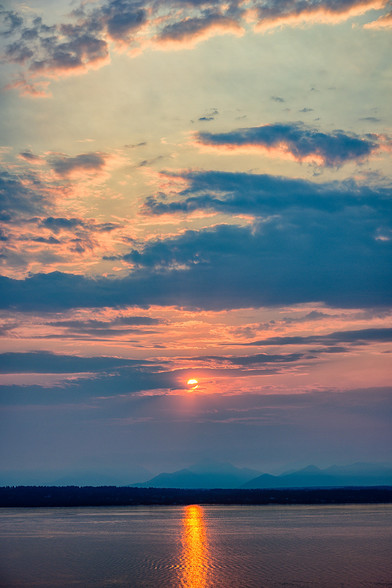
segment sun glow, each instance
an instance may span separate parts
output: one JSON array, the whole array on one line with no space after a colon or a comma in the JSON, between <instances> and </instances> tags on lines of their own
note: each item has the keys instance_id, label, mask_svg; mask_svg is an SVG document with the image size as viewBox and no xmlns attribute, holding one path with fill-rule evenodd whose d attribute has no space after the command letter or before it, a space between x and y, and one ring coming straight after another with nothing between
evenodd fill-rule
<instances>
[{"instance_id":1,"label":"sun glow","mask_svg":"<svg viewBox=\"0 0 392 588\"><path fill-rule=\"evenodd\" d=\"M196 389L198 386L198 380L194 378L192 378L187 381L187 385L192 387L192 389Z\"/></svg>"}]
</instances>

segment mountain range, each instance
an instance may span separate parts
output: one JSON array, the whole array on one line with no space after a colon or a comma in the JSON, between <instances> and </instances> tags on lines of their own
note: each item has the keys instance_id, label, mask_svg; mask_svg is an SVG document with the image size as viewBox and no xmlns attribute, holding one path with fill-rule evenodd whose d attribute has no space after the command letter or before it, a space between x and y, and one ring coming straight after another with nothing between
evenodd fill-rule
<instances>
[{"instance_id":1,"label":"mountain range","mask_svg":"<svg viewBox=\"0 0 392 588\"><path fill-rule=\"evenodd\" d=\"M216 462L209 460L203 460L185 469L178 470L172 473L162 473L143 483L137 484L131 486L140 487L169 488L192 489L203 489L218 488L227 489L238 488L261 474L258 471L246 468L239 468L224 462Z\"/></svg>"},{"instance_id":2,"label":"mountain range","mask_svg":"<svg viewBox=\"0 0 392 588\"><path fill-rule=\"evenodd\" d=\"M357 463L344 466L334 465L325 469L321 469L312 465L296 471L291 471L278 475L273 475L246 468L239 468L227 463L203 461L186 468L170 473L162 473L145 482L131 485L137 487L169 488L190 489L210 489L215 488L226 489L230 488L259 489L294 488L360 486L375 486L392 485L392 465L382 464Z\"/></svg>"}]
</instances>

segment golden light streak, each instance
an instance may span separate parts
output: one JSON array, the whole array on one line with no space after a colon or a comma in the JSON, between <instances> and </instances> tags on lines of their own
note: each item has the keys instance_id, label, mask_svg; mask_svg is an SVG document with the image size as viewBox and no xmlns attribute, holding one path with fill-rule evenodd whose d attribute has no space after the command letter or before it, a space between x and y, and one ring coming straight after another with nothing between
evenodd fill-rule
<instances>
[{"instance_id":1,"label":"golden light streak","mask_svg":"<svg viewBox=\"0 0 392 588\"><path fill-rule=\"evenodd\" d=\"M185 506L185 512L183 520L182 541L183 545L183 552L182 556L183 562L183 572L180 585L185 588L204 588L207 586L209 567L209 554L203 508L198 505Z\"/></svg>"}]
</instances>

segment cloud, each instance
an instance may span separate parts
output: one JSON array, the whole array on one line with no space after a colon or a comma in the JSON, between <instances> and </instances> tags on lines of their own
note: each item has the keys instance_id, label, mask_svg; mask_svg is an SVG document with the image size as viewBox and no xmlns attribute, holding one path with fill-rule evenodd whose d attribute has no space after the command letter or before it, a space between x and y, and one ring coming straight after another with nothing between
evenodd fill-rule
<instances>
[{"instance_id":1,"label":"cloud","mask_svg":"<svg viewBox=\"0 0 392 588\"><path fill-rule=\"evenodd\" d=\"M22 26L23 22L23 18L13 10L6 10L0 5L0 35L6 37L13 33Z\"/></svg>"},{"instance_id":2,"label":"cloud","mask_svg":"<svg viewBox=\"0 0 392 588\"><path fill-rule=\"evenodd\" d=\"M193 47L198 42L220 34L231 34L242 35L251 22L259 30L271 29L285 25L296 26L305 23L336 23L361 15L373 9L382 9L387 4L386 0L313 0L306 2L299 0L286 0L282 2L267 0L258 0L248 3L232 0L191 1L171 0L165 2L158 0L109 0L101 2L82 2L68 17L68 21L49 26L44 23L41 17L25 11L20 14L16 11L0 9L2 35L6 42L4 54L6 61L20 66L20 74L6 88L17 88L23 94L35 97L50 96L47 88L49 79L84 73L103 66L110 61L110 53L114 50L126 51L134 56L149 47L160 49L177 49ZM376 28L389 27L390 17L386 15L366 26Z\"/></svg>"},{"instance_id":3,"label":"cloud","mask_svg":"<svg viewBox=\"0 0 392 588\"><path fill-rule=\"evenodd\" d=\"M82 357L74 355L60 355L45 351L33 351L25 353L6 353L0 354L0 373L72 373L108 371L123 367L129 367L135 365L147 365L151 362L121 359L113 357Z\"/></svg>"},{"instance_id":4,"label":"cloud","mask_svg":"<svg viewBox=\"0 0 392 588\"><path fill-rule=\"evenodd\" d=\"M34 215L50 207L50 198L44 185L33 174L27 174L19 177L15 174L11 174L6 171L0 171L0 214L1 220L6 222L16 217Z\"/></svg>"},{"instance_id":5,"label":"cloud","mask_svg":"<svg viewBox=\"0 0 392 588\"><path fill-rule=\"evenodd\" d=\"M377 124L378 123L382 122L380 118L372 116L367 116L369 117L363 117L359 118L360 121L364 121Z\"/></svg>"},{"instance_id":6,"label":"cloud","mask_svg":"<svg viewBox=\"0 0 392 588\"><path fill-rule=\"evenodd\" d=\"M366 29L383 30L392 28L392 11L382 16L381 16L376 20L368 23L364 25L365 30Z\"/></svg>"},{"instance_id":7,"label":"cloud","mask_svg":"<svg viewBox=\"0 0 392 588\"><path fill-rule=\"evenodd\" d=\"M101 153L93 152L81 154L72 157L61 154L61 155L51 155L48 160L51 167L59 176L65 177L71 175L75 172L96 171L100 171L104 168L106 161L106 155Z\"/></svg>"},{"instance_id":8,"label":"cloud","mask_svg":"<svg viewBox=\"0 0 392 588\"><path fill-rule=\"evenodd\" d=\"M390 223L392 214L390 203L390 188L381 186L372 188L352 181L317 183L306 180L261 174L236 173L211 171L189 171L182 175L172 174L173 178L181 178L187 187L179 193L177 198L169 200L164 193L146 199L143 210L148 214L165 214L203 210L213 211L230 214L249 214L263 218L278 214L295 215L295 223L303 223L301 215L326 214L325 221L332 221L331 213L347 214L349 210L357 209L363 220L368 218L364 211L364 207L368 207L372 212L375 231L377 226Z\"/></svg>"},{"instance_id":9,"label":"cloud","mask_svg":"<svg viewBox=\"0 0 392 588\"><path fill-rule=\"evenodd\" d=\"M215 13L208 13L200 17L190 17L174 23L165 26L153 40L158 46L167 48L188 47L193 47L196 43L216 35L231 33L240 36L244 31L241 25L234 19Z\"/></svg>"},{"instance_id":10,"label":"cloud","mask_svg":"<svg viewBox=\"0 0 392 588\"><path fill-rule=\"evenodd\" d=\"M276 2L272 0L257 0L254 5L249 11L250 17L256 20L256 29L262 31L284 26L299 26L306 23L313 24L317 23L328 24L335 24L366 13L372 10L379 10L385 7L387 0L311 0L304 2L301 0L286 0L283 2Z\"/></svg>"},{"instance_id":11,"label":"cloud","mask_svg":"<svg viewBox=\"0 0 392 588\"><path fill-rule=\"evenodd\" d=\"M205 122L209 122L213 120L215 120L215 118L219 113L219 111L215 108L211 108L211 109L207 111L204 115L198 118L199 121Z\"/></svg>"},{"instance_id":12,"label":"cloud","mask_svg":"<svg viewBox=\"0 0 392 588\"><path fill-rule=\"evenodd\" d=\"M362 136L337 130L329 133L324 133L301 123L276 123L258 127L242 128L224 133L199 132L195 134L195 141L198 146L211 148L223 153L232 152L242 149L259 151L274 156L290 156L298 162L311 161L329 167L338 167L350 161L360 162L379 150L384 142L384 138L373 134L369 134Z\"/></svg>"},{"instance_id":13,"label":"cloud","mask_svg":"<svg viewBox=\"0 0 392 588\"><path fill-rule=\"evenodd\" d=\"M74 230L75 228L84 224L82 220L77 218L52 217L47 217L41 221L41 225L46 228L47 228L56 233L63 229L70 230Z\"/></svg>"},{"instance_id":14,"label":"cloud","mask_svg":"<svg viewBox=\"0 0 392 588\"><path fill-rule=\"evenodd\" d=\"M68 188L63 185L62 178L68 179L72 173L89 173L89 166L93 166L94 178L99 171L103 161L93 153L94 157L61 158L53 162L59 172L60 180L43 168L34 171L19 164L10 167L11 172L0 171L0 217L7 228L0 235L4 245L0 260L4 274L16 277L32 271L48 271L58 268L58 265L75 267L75 263L91 264L92 259L99 263L103 255L116 250L118 245L118 234L124 226L115 222L98 222L90 218L70 217L66 215L68 206L64 207L64 196L68 205L72 197L76 198L81 196L80 187L75 184L68 184Z\"/></svg>"},{"instance_id":15,"label":"cloud","mask_svg":"<svg viewBox=\"0 0 392 588\"><path fill-rule=\"evenodd\" d=\"M348 331L343 331L331 333L323 335L297 336L278 336L247 343L242 345L268 346L271 345L292 345L315 344L332 345L341 343L345 343L359 345L374 342L388 342L392 341L392 328L369 328L360 330Z\"/></svg>"},{"instance_id":16,"label":"cloud","mask_svg":"<svg viewBox=\"0 0 392 588\"><path fill-rule=\"evenodd\" d=\"M31 241L39 243L43 243L51 245L57 245L61 243L59 240L51 236L51 237L44 238L46 237L33 237L32 236Z\"/></svg>"},{"instance_id":17,"label":"cloud","mask_svg":"<svg viewBox=\"0 0 392 588\"><path fill-rule=\"evenodd\" d=\"M133 266L130 276L116 279L91 278L59 273L38 274L23 281L3 279L3 305L24 308L60 308L107 306L130 304L169 304L201 307L213 309L271 304L320 301L339 306L384 304L390 302L390 253L391 241L388 235L391 213L388 187L369 188L352 182L313 183L308 181L263 175L216 172L189 172L181 177L187 187L171 201L160 196L146 200L145 212L149 214L185 213L204 210L233 215L252 215L255 221L250 226L222 225L199 231L188 231L178 236L147 242L144 246L117 257ZM74 217L40 216L34 221L57 236L60 231L70 231L74 241L68 245L77 251L83 250L91 232L111 231L116 227L111 224L101 225ZM15 205L19 213L36 214L46 201L6 174L6 192L10 208ZM50 240L51 234L38 234L31 235L33 240L39 237Z\"/></svg>"},{"instance_id":18,"label":"cloud","mask_svg":"<svg viewBox=\"0 0 392 588\"><path fill-rule=\"evenodd\" d=\"M108 33L113 40L129 40L130 35L142 27L147 21L148 17L148 13L146 9L140 7L141 3L135 2L130 2L126 0L113 0L104 5L102 12L103 21L106 25Z\"/></svg>"},{"instance_id":19,"label":"cloud","mask_svg":"<svg viewBox=\"0 0 392 588\"><path fill-rule=\"evenodd\" d=\"M62 330L62 334L57 335L53 335L53 332L47 335L47 338L72 336L72 338L79 338L91 340L91 337L98 338L122 337L131 334L151 334L155 332L150 329L143 328L161 324L161 320L145 316L133 316L131 317L117 317L116 319L108 321L91 319L89 320L73 320L51 321L47 323L48 328L53 327Z\"/></svg>"},{"instance_id":20,"label":"cloud","mask_svg":"<svg viewBox=\"0 0 392 588\"><path fill-rule=\"evenodd\" d=\"M41 310L140 304L170 305L217 309L310 302L319 302L342 307L382 305L390 303L391 266L390 262L392 213L389 186L370 188L351 181L322 183L264 175L218 172L190 172L170 175L180 179L183 189L169 196L161 195L145 200L144 213L150 215L204 211L229 215L227 223L133 245L127 252L118 254L118 244L96 238L97 234L114 231L119 225L60 215L48 215L50 201L38 182L30 184L3 173L3 215L5 220L20 219L32 231L25 236L21 230L13 237L14 244L22 238L33 243L32 251L18 249L21 256L35 262L34 272L45 271L22 280L2 278L2 306ZM59 263L75 265L75 253L91 263L91 259L101 260L103 256L118 260L129 269L129 275L118 278L94 278L49 271ZM15 250L9 250L15 267L22 262L14 258ZM246 227L238 220L245 215L249 219ZM6 231L7 247L11 235Z\"/></svg>"},{"instance_id":21,"label":"cloud","mask_svg":"<svg viewBox=\"0 0 392 588\"><path fill-rule=\"evenodd\" d=\"M303 353L279 354L268 354L262 353L260 354L245 356L202 356L197 359L200 361L212 362L215 364L234 366L240 368L247 368L251 371L255 368L266 365L273 364L283 364L297 362L310 357Z\"/></svg>"},{"instance_id":22,"label":"cloud","mask_svg":"<svg viewBox=\"0 0 392 588\"><path fill-rule=\"evenodd\" d=\"M108 61L109 57L107 42L95 34L93 30L80 24L62 24L55 26L46 26L40 17L36 17L27 25L18 27L19 38L7 45L5 55L9 62L27 65L30 77L34 78L38 75L53 76L84 72L90 68L99 67Z\"/></svg>"},{"instance_id":23,"label":"cloud","mask_svg":"<svg viewBox=\"0 0 392 588\"><path fill-rule=\"evenodd\" d=\"M366 230L358 230L356 219L349 224L347 216L337 221L334 217L326 227L322 217L301 228L291 226L281 227L279 221L255 230L248 227L220 226L200 231L188 231L180 236L147 244L142 251L134 250L125 256L135 264L137 269L127 277L118 279L100 278L95 279L63 273L37 274L24 280L1 278L2 307L29 310L53 311L67 308L155 304L215 310L320 301L332 306L351 307L386 305L391 302L391 285L390 243L377 241Z\"/></svg>"},{"instance_id":24,"label":"cloud","mask_svg":"<svg viewBox=\"0 0 392 588\"><path fill-rule=\"evenodd\" d=\"M29 163L32 163L38 165L42 165L43 161L44 160L40 157L36 155L29 150L26 150L19 153L19 157Z\"/></svg>"}]
</instances>

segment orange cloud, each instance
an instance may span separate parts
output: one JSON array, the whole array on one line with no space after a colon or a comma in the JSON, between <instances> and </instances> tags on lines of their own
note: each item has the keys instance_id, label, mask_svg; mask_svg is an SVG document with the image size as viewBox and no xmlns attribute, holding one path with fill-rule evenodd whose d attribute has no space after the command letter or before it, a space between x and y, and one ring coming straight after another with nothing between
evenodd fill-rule
<instances>
[{"instance_id":1,"label":"orange cloud","mask_svg":"<svg viewBox=\"0 0 392 588\"><path fill-rule=\"evenodd\" d=\"M392 28L392 11L391 13L384 15L380 17L376 20L366 24L364 26L365 29L370 29L379 30L388 29Z\"/></svg>"},{"instance_id":2,"label":"orange cloud","mask_svg":"<svg viewBox=\"0 0 392 588\"><path fill-rule=\"evenodd\" d=\"M262 155L273 158L285 159L290 161L294 161L302 163L313 163L321 166L324 162L323 157L315 153L310 155L302 156L293 154L286 143L282 142L278 145L273 147L269 147L258 145L249 144L239 145L206 145L195 140L193 144L198 147L202 153L213 153L230 155L234 155L239 152L257 155Z\"/></svg>"},{"instance_id":3,"label":"orange cloud","mask_svg":"<svg viewBox=\"0 0 392 588\"><path fill-rule=\"evenodd\" d=\"M231 34L241 37L244 33L244 29L239 23L231 19L223 18L204 23L201 21L193 26L188 27L187 24L197 19L190 19L180 22L174 32L165 34L165 30L161 35L153 37L151 44L156 47L164 50L191 49L198 43L218 35Z\"/></svg>"},{"instance_id":4,"label":"orange cloud","mask_svg":"<svg viewBox=\"0 0 392 588\"><path fill-rule=\"evenodd\" d=\"M259 18L259 20L253 28L257 31L264 31L285 26L300 26L304 24L338 24L356 16L360 16L371 10L379 10L385 7L387 0L365 0L348 7L344 5L340 6L338 4L335 9L331 9L326 6L319 7L310 5L302 10L295 11L295 6L291 13L284 14L277 11L273 14L269 15L268 13L263 14L263 10L259 9L258 13L256 18L254 11L249 11L249 19Z\"/></svg>"}]
</instances>

